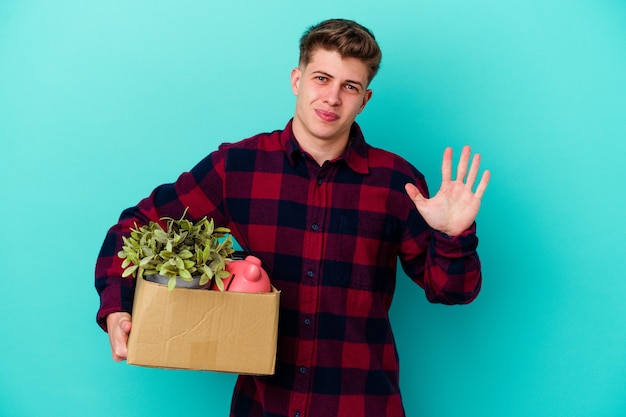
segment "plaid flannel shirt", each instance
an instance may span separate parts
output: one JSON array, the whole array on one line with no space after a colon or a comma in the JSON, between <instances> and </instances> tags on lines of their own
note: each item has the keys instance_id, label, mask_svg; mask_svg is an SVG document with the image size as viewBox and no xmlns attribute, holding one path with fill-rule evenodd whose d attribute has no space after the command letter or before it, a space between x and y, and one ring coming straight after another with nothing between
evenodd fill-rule
<instances>
[{"instance_id":1,"label":"plaid flannel shirt","mask_svg":"<svg viewBox=\"0 0 626 417\"><path fill-rule=\"evenodd\" d=\"M405 273L421 287L429 301L448 304L468 303L477 296L482 281L474 225L462 235L452 238L430 229L404 191L406 182L413 182L427 196L426 184L421 173L397 155L368 146L358 125L353 125L350 145L341 157L320 166L301 149L293 135L290 121L284 130L258 135L234 144L223 144L189 172L183 173L174 184L162 185L136 206L124 211L118 224L111 228L102 247L96 266L96 287L102 300L97 319L104 329L106 315L115 311L131 311L135 280L121 277L121 262L116 255L121 245L121 238L136 221L140 225L165 216L180 217L187 206L189 218L213 217L217 225L228 226L242 248L260 258L275 287L281 290L278 355L275 375L269 377L239 376L232 401L231 416L269 416L308 417L350 416L404 416L399 386L399 362L388 315L394 291L398 258Z\"/></svg>"}]
</instances>

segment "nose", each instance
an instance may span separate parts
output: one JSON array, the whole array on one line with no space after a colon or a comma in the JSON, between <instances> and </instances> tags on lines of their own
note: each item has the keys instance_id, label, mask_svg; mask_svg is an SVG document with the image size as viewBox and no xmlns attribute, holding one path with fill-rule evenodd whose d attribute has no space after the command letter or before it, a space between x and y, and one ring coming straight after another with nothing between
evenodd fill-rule
<instances>
[{"instance_id":1,"label":"nose","mask_svg":"<svg viewBox=\"0 0 626 417\"><path fill-rule=\"evenodd\" d=\"M340 89L342 88L338 85L329 85L326 92L326 98L325 100L328 105L332 106L336 106L340 104L341 104Z\"/></svg>"}]
</instances>

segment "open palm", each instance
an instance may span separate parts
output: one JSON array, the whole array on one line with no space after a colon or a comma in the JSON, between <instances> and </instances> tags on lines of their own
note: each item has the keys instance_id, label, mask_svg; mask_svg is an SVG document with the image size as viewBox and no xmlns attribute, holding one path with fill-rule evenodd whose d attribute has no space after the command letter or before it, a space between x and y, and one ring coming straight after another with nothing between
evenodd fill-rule
<instances>
[{"instance_id":1,"label":"open palm","mask_svg":"<svg viewBox=\"0 0 626 417\"><path fill-rule=\"evenodd\" d=\"M456 180L452 180L452 148L447 148L444 152L442 167L442 183L438 192L430 199L424 197L414 184L406 184L405 188L407 193L424 219L430 227L451 236L456 236L462 233L472 225L478 213L483 195L490 179L490 172L485 170L474 192L473 189L477 176L480 164L480 154L475 154L469 167L471 150L469 146L465 146L462 151L457 170Z\"/></svg>"}]
</instances>

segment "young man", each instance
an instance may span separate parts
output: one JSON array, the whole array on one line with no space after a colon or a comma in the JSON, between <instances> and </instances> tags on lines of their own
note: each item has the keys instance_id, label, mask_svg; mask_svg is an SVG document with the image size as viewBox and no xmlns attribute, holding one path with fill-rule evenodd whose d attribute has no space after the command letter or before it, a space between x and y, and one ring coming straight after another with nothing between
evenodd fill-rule
<instances>
[{"instance_id":1,"label":"young man","mask_svg":"<svg viewBox=\"0 0 626 417\"><path fill-rule=\"evenodd\" d=\"M299 66L291 72L291 88L297 97L295 114L283 130L258 135L234 144L222 145L174 183L160 186L138 205L123 212L118 224L111 228L102 247L96 269L96 286L102 300L97 321L109 334L114 360L124 360L130 327L134 279L121 279L121 261L115 256L121 245L121 238L135 222L140 225L165 216L180 217L187 206L192 220L207 216L230 229L242 248L260 258L274 285L282 291L277 365L274 377L239 376L233 397L231 416L327 417L332 416L404 416L399 387L398 359L388 315L395 286L397 258L408 276L423 288L429 301L449 304L468 303L476 297L482 284L474 220L490 176L487 170L473 192L479 166L479 155L475 155L470 166L470 149L462 150L456 179L452 179L451 149L444 151L441 189L429 200L423 175L399 156L368 146L355 119L373 95L368 87L380 64L381 52L371 32L353 21L328 20L310 28L301 38Z\"/></svg>"}]
</instances>

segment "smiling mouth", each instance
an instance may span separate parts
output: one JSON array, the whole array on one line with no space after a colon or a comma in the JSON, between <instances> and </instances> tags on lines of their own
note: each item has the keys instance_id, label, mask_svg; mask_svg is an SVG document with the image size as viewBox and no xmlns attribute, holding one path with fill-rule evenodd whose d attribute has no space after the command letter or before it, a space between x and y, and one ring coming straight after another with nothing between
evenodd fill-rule
<instances>
[{"instance_id":1,"label":"smiling mouth","mask_svg":"<svg viewBox=\"0 0 626 417\"><path fill-rule=\"evenodd\" d=\"M316 110L317 115L323 120L327 122L331 122L335 121L339 119L339 117L336 113L322 110Z\"/></svg>"}]
</instances>

